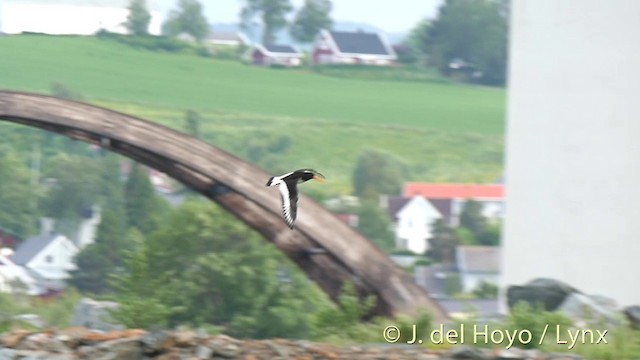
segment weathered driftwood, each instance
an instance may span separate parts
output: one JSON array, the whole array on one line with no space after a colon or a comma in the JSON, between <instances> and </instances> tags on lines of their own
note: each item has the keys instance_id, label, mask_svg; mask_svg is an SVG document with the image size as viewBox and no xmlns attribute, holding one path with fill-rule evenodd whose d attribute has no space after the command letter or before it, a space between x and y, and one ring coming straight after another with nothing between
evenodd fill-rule
<instances>
[{"instance_id":1,"label":"weathered driftwood","mask_svg":"<svg viewBox=\"0 0 640 360\"><path fill-rule=\"evenodd\" d=\"M361 295L375 295L378 300L372 315L414 314L420 308L430 309L438 322L447 318L443 311L414 280L369 241L312 200L301 193L299 204L301 209L294 230L290 230L282 219L279 195L265 184L270 175L259 168L207 143L161 125L118 112L82 103L34 94L5 91L0 91L0 119L35 127L62 134L75 139L96 144L162 171L219 204L260 233L290 258L333 299L337 297L343 283L348 280L353 281ZM306 255L305 249L320 248L325 250L324 254Z\"/></svg>"}]
</instances>

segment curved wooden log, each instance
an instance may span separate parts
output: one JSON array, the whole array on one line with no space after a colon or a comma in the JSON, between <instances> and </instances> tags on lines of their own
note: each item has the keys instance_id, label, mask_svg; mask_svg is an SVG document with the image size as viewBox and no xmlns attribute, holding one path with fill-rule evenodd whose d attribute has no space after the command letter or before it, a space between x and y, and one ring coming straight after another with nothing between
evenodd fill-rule
<instances>
[{"instance_id":1,"label":"curved wooden log","mask_svg":"<svg viewBox=\"0 0 640 360\"><path fill-rule=\"evenodd\" d=\"M425 308L431 311L436 321L444 321L447 315L410 276L372 243L304 194L300 194L300 210L295 229L291 231L282 219L280 199L276 191L265 186L267 179L271 176L259 168L209 144L164 126L125 114L88 104L41 95L0 90L0 119L44 129L86 142L96 144L164 172L220 205L260 233L291 259L335 301L344 281L352 281L361 296L374 295L378 301L371 315L415 314L418 309ZM309 256L305 249L322 248L324 253Z\"/></svg>"}]
</instances>

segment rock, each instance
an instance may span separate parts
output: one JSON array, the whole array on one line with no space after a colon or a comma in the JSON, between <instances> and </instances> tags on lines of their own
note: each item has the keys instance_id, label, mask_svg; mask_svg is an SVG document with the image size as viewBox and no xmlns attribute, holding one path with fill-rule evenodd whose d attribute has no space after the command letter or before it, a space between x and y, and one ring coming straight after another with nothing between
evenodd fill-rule
<instances>
[{"instance_id":1,"label":"rock","mask_svg":"<svg viewBox=\"0 0 640 360\"><path fill-rule=\"evenodd\" d=\"M110 315L109 310L113 310L119 307L118 303L107 301L96 301L89 298L82 298L78 303L75 308L71 326L82 326L91 329L105 331L120 330L124 328L124 327L116 322Z\"/></svg>"},{"instance_id":2,"label":"rock","mask_svg":"<svg viewBox=\"0 0 640 360\"><path fill-rule=\"evenodd\" d=\"M574 354L560 353L556 353L558 354L551 354L549 355L544 359L549 360L583 360L585 359L581 356Z\"/></svg>"},{"instance_id":3,"label":"rock","mask_svg":"<svg viewBox=\"0 0 640 360\"><path fill-rule=\"evenodd\" d=\"M120 338L122 339L113 340L102 343L99 348L103 349L106 354L101 357L97 357L96 360L139 360L142 356L142 351L139 339L133 338Z\"/></svg>"},{"instance_id":4,"label":"rock","mask_svg":"<svg viewBox=\"0 0 640 360\"><path fill-rule=\"evenodd\" d=\"M119 338L121 339L110 340L100 343L96 346L83 348L82 354L84 358L95 360L137 360L142 358L142 350L140 340L135 338Z\"/></svg>"},{"instance_id":5,"label":"rock","mask_svg":"<svg viewBox=\"0 0 640 360\"><path fill-rule=\"evenodd\" d=\"M633 306L628 306L623 309L623 313L629 321L631 326L636 329L640 329L640 306L638 305L631 305Z\"/></svg>"},{"instance_id":6,"label":"rock","mask_svg":"<svg viewBox=\"0 0 640 360\"><path fill-rule=\"evenodd\" d=\"M175 345L173 346L184 347L191 347L195 346L198 342L199 335L196 332L188 330L181 330L179 331L175 331L172 335L173 341Z\"/></svg>"},{"instance_id":7,"label":"rock","mask_svg":"<svg viewBox=\"0 0 640 360\"><path fill-rule=\"evenodd\" d=\"M232 343L229 343L215 350L215 355L217 355L224 358L234 358L239 354L240 350L239 346L236 345Z\"/></svg>"},{"instance_id":8,"label":"rock","mask_svg":"<svg viewBox=\"0 0 640 360\"><path fill-rule=\"evenodd\" d=\"M488 360L489 356L482 351L481 349L464 345L460 345L452 348L447 355L452 359L477 360Z\"/></svg>"},{"instance_id":9,"label":"rock","mask_svg":"<svg viewBox=\"0 0 640 360\"><path fill-rule=\"evenodd\" d=\"M0 360L11 360L15 359L17 355L17 351L13 349L7 348L0 348Z\"/></svg>"},{"instance_id":10,"label":"rock","mask_svg":"<svg viewBox=\"0 0 640 360\"><path fill-rule=\"evenodd\" d=\"M557 280L544 278L538 278L522 286L513 285L508 287L507 292L507 300L510 310L518 301L525 301L533 307L537 307L539 303L543 305L544 309L548 311L555 311L571 293L579 293L579 291L565 283Z\"/></svg>"},{"instance_id":11,"label":"rock","mask_svg":"<svg viewBox=\"0 0 640 360\"><path fill-rule=\"evenodd\" d=\"M169 332L162 330L156 331L148 332L143 336L141 340L143 351L146 354L151 355L156 354L162 352L164 347L168 344L170 336Z\"/></svg>"},{"instance_id":12,"label":"rock","mask_svg":"<svg viewBox=\"0 0 640 360\"><path fill-rule=\"evenodd\" d=\"M4 346L8 348L13 348L17 347L22 340L30 334L28 331L24 330L18 329L5 334L2 336L2 340L0 342Z\"/></svg>"},{"instance_id":13,"label":"rock","mask_svg":"<svg viewBox=\"0 0 640 360\"><path fill-rule=\"evenodd\" d=\"M239 341L228 336L224 335L217 335L209 343L209 345L213 351L214 355L224 358L232 358L238 356L240 352Z\"/></svg>"},{"instance_id":14,"label":"rock","mask_svg":"<svg viewBox=\"0 0 640 360\"><path fill-rule=\"evenodd\" d=\"M502 349L498 351L494 358L496 360L523 360L527 359L527 355L521 349L515 348L511 348L507 349Z\"/></svg>"},{"instance_id":15,"label":"rock","mask_svg":"<svg viewBox=\"0 0 640 360\"><path fill-rule=\"evenodd\" d=\"M59 331L22 333L16 330L7 334L2 338L9 338L18 348L3 348L0 344L0 360L65 360L80 359L103 360L261 360L337 360L341 359L358 360L445 360L582 360L581 357L570 354L544 354L534 350L509 349L499 348L491 350L462 345L456 346L447 351L430 349L421 346L402 344L383 344L375 343L344 347L301 340L278 339L241 341L224 335L211 336L184 330L145 332L141 330L114 331L106 333L96 333L83 328L74 328ZM89 337L89 334L100 335L96 337Z\"/></svg>"},{"instance_id":16,"label":"rock","mask_svg":"<svg viewBox=\"0 0 640 360\"><path fill-rule=\"evenodd\" d=\"M213 350L203 345L199 345L196 349L196 357L199 359L209 359L211 358L213 354Z\"/></svg>"}]
</instances>

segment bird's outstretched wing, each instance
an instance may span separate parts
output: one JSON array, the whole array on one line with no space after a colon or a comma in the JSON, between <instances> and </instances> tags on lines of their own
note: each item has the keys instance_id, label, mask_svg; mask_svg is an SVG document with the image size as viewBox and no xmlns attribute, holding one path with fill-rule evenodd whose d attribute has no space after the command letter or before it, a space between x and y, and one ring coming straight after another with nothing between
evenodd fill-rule
<instances>
[{"instance_id":1,"label":"bird's outstretched wing","mask_svg":"<svg viewBox=\"0 0 640 360\"><path fill-rule=\"evenodd\" d=\"M278 186L281 197L284 217L286 222L290 228L293 228L293 224L296 218L297 212L297 207L298 195L296 186L295 182L283 181Z\"/></svg>"}]
</instances>

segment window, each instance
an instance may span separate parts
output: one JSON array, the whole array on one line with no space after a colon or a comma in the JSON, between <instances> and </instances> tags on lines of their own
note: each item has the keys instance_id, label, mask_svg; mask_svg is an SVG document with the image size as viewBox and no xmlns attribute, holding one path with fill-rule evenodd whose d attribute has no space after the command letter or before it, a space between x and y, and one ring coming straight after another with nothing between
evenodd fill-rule
<instances>
[{"instance_id":1,"label":"window","mask_svg":"<svg viewBox=\"0 0 640 360\"><path fill-rule=\"evenodd\" d=\"M54 262L53 261L53 256L51 255L47 255L45 258L45 262L50 263Z\"/></svg>"}]
</instances>

